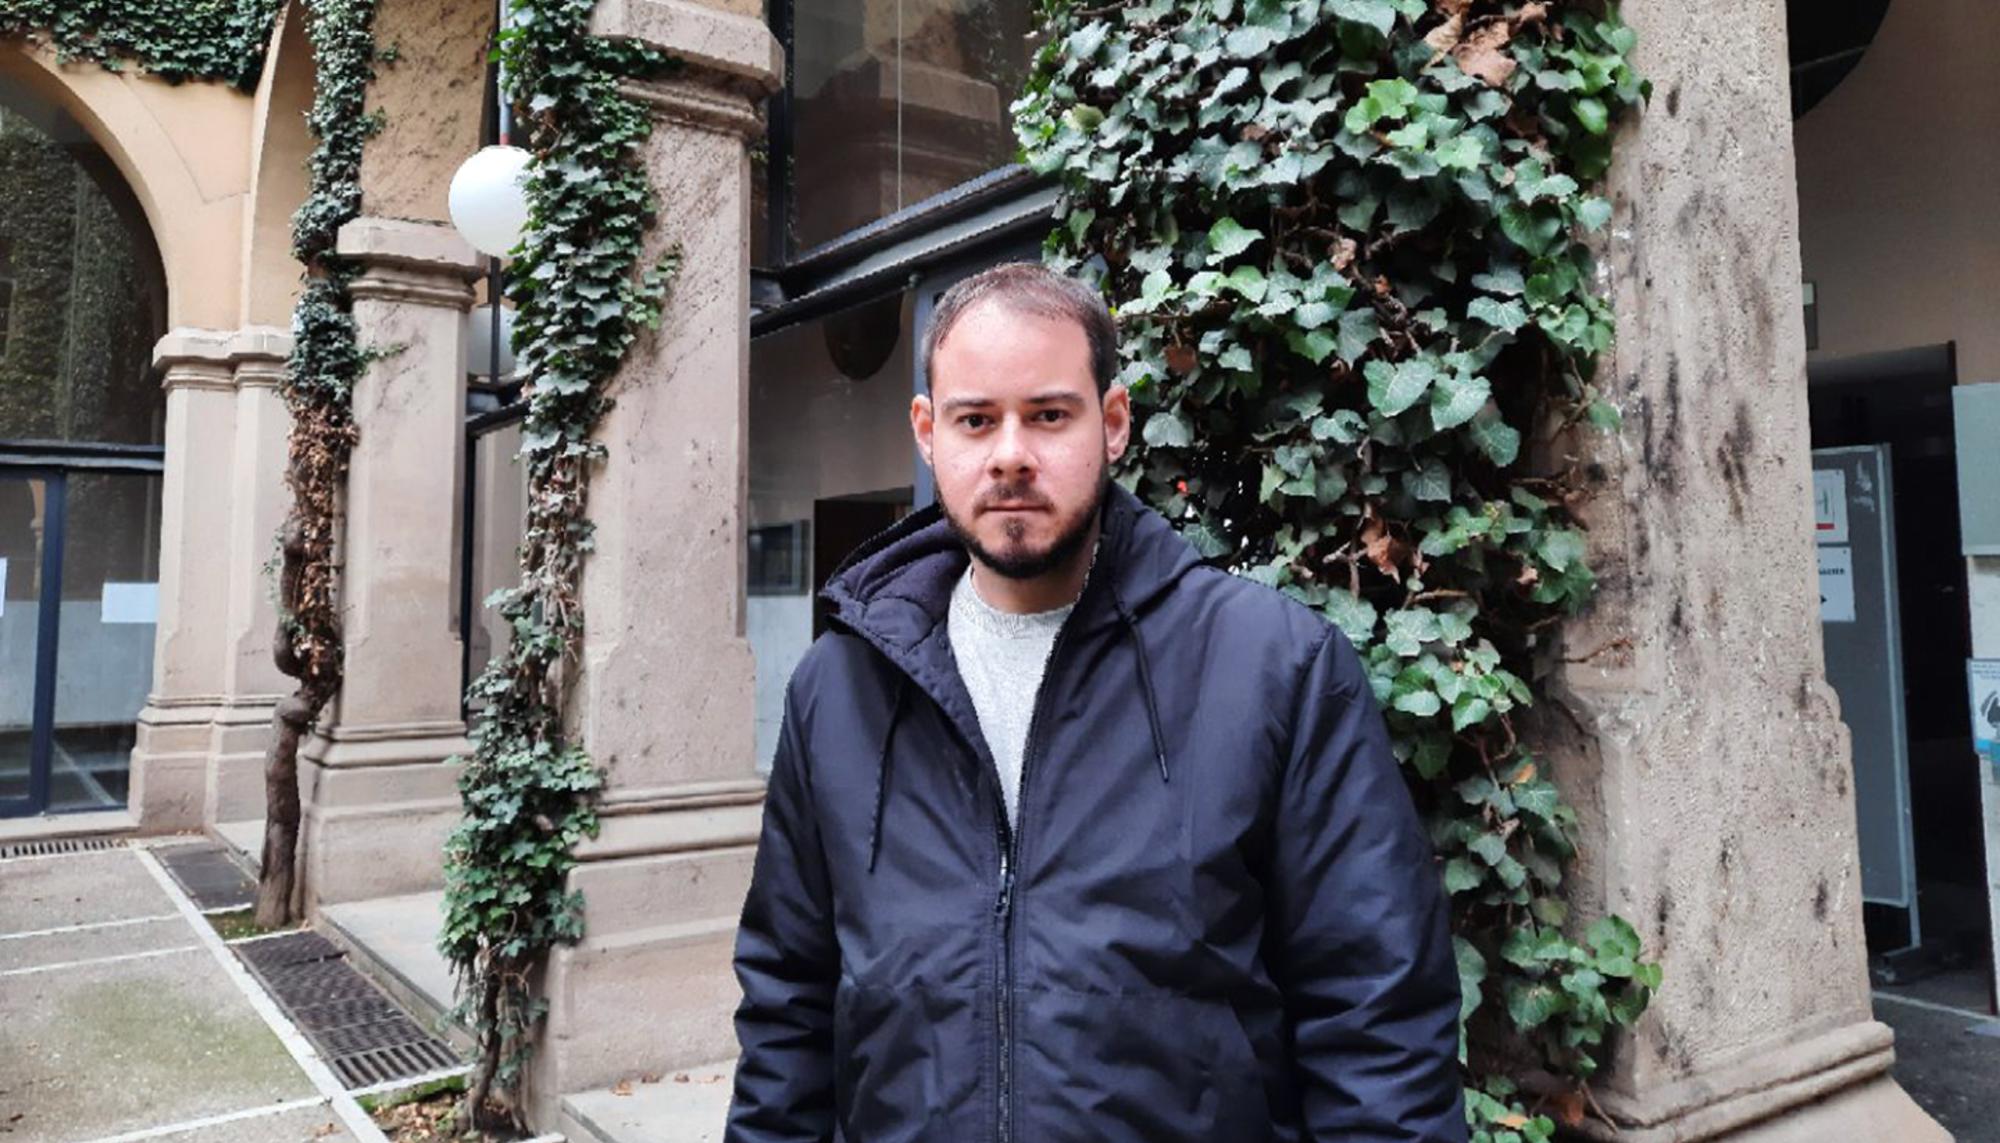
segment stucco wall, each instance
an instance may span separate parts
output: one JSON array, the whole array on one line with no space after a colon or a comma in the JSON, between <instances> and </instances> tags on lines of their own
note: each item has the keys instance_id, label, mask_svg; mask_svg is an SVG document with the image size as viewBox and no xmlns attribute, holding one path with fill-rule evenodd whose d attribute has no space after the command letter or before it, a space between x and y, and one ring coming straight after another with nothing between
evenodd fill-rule
<instances>
[{"instance_id":1,"label":"stucco wall","mask_svg":"<svg viewBox=\"0 0 2000 1143\"><path fill-rule=\"evenodd\" d=\"M1819 359L1956 341L1962 381L2000 381L2000 322L1994 319L1993 300L2000 279L2000 86L1992 76L1992 56L2000 44L2000 5L1986 0L1894 0L1871 48L1846 81L1795 125L1804 278L1817 284Z\"/></svg>"},{"instance_id":2,"label":"stucco wall","mask_svg":"<svg viewBox=\"0 0 2000 1143\"><path fill-rule=\"evenodd\" d=\"M368 110L385 112L383 129L364 150L362 177L365 214L376 217L439 221L448 219L447 192L451 175L480 145L489 37L495 12L492 0L386 0L378 11L374 27L378 47L393 50L394 60L379 62L367 95Z\"/></svg>"}]
</instances>

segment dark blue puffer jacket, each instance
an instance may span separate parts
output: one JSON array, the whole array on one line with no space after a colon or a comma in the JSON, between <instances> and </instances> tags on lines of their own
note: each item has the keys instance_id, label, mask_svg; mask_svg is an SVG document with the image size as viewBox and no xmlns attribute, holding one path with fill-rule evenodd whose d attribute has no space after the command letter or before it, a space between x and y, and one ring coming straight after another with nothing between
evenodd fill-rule
<instances>
[{"instance_id":1,"label":"dark blue puffer jacket","mask_svg":"<svg viewBox=\"0 0 2000 1143\"><path fill-rule=\"evenodd\" d=\"M1440 880L1355 651L1325 621L1275 591L1204 566L1166 521L1115 486L1107 498L1101 547L1085 591L1055 642L1025 752L1018 830L1009 830L993 764L947 639L948 599L969 558L933 508L914 515L856 552L826 589L838 619L794 673L771 777L761 843L736 949L741 1056L725 1143L1200 1143L1462 1141L1466 1136L1456 1053L1459 992Z\"/></svg>"}]
</instances>

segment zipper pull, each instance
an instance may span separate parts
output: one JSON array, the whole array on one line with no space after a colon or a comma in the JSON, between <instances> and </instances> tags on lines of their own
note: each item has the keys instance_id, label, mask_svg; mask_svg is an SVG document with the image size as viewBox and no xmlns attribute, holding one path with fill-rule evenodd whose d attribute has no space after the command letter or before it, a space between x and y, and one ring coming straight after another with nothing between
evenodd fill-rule
<instances>
[{"instance_id":1,"label":"zipper pull","mask_svg":"<svg viewBox=\"0 0 2000 1143\"><path fill-rule=\"evenodd\" d=\"M1001 885L994 909L996 915L1004 918L1011 909L1011 899L1014 883L1014 874L1011 862L1003 851L1001 862Z\"/></svg>"}]
</instances>

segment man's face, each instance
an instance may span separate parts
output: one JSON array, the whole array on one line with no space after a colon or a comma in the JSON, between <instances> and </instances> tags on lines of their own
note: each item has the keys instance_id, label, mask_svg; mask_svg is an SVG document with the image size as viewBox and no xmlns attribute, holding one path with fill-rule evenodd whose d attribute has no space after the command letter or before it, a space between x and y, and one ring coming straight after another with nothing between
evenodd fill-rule
<instances>
[{"instance_id":1,"label":"man's face","mask_svg":"<svg viewBox=\"0 0 2000 1143\"><path fill-rule=\"evenodd\" d=\"M912 401L912 425L920 451L933 470L939 503L971 553L994 571L1014 579L1034 579L1067 564L1091 537L1107 482L1108 465L1123 454L1130 434L1129 396L1116 386L1100 399L1092 375L1088 338L1074 322L1014 312L1004 302L986 301L963 313L930 362L930 394Z\"/></svg>"}]
</instances>

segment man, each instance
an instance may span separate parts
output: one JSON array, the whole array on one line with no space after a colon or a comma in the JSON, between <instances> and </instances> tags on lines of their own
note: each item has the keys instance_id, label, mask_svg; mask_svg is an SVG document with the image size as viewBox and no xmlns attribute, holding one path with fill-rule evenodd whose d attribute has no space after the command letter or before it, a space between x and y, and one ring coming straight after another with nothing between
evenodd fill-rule
<instances>
[{"instance_id":1,"label":"man","mask_svg":"<svg viewBox=\"0 0 2000 1143\"><path fill-rule=\"evenodd\" d=\"M825 589L837 619L793 675L736 955L741 1050L727 1143L1126 1143L1461 1141L1466 1137L1456 1059L1459 991L1439 879L1356 654L1325 621L1277 592L1203 565L1170 526L1106 476L1129 442L1130 396L1111 382L1117 356L1113 321L1094 291L1035 265L1004 265L958 284L939 301L925 350L931 390L910 407L915 440L935 475L938 502L857 550Z\"/></svg>"}]
</instances>

